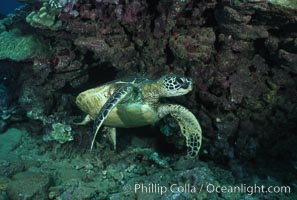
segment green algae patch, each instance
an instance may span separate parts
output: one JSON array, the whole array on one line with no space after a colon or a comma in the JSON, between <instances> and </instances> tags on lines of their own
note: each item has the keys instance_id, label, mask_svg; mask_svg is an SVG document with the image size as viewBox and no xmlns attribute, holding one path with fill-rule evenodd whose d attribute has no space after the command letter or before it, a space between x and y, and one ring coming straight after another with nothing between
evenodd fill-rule
<instances>
[{"instance_id":1,"label":"green algae patch","mask_svg":"<svg viewBox=\"0 0 297 200\"><path fill-rule=\"evenodd\" d=\"M295 0L269 0L270 3L275 5L280 6L291 9L297 10L297 1Z\"/></svg>"},{"instance_id":2,"label":"green algae patch","mask_svg":"<svg viewBox=\"0 0 297 200\"><path fill-rule=\"evenodd\" d=\"M50 141L56 141L60 143L61 144L68 142L73 140L73 137L71 131L72 130L71 126L60 123L56 123L52 124L52 130L49 135L44 135L43 140L47 142Z\"/></svg>"},{"instance_id":3,"label":"green algae patch","mask_svg":"<svg viewBox=\"0 0 297 200\"><path fill-rule=\"evenodd\" d=\"M267 0L267 2L276 6L278 6L289 9L297 10L297 1L295 0ZM235 5L238 5L242 3L253 3L255 4L259 3L259 4L264 2L261 0L231 0L230 2Z\"/></svg>"},{"instance_id":4,"label":"green algae patch","mask_svg":"<svg viewBox=\"0 0 297 200\"><path fill-rule=\"evenodd\" d=\"M10 31L5 31L0 34L0 59L8 59L16 61L20 61L29 60L35 57L39 57L44 58L48 57L50 53L49 48L50 47L35 35L22 35L22 34L19 29L14 29Z\"/></svg>"}]
</instances>

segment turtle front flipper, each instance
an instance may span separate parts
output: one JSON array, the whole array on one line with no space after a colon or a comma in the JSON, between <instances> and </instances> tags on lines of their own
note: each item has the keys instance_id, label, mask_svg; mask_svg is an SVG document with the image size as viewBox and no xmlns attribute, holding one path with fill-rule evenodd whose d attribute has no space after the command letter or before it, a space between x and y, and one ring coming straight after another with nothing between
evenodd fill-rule
<instances>
[{"instance_id":1,"label":"turtle front flipper","mask_svg":"<svg viewBox=\"0 0 297 200\"><path fill-rule=\"evenodd\" d=\"M201 146L202 140L202 131L199 123L195 116L189 110L184 107L179 105L170 104L167 104L159 106L158 111L159 117L162 118L167 115L170 114L178 123L180 127L182 135L186 137L187 153L189 156L193 157L197 155Z\"/></svg>"},{"instance_id":2,"label":"turtle front flipper","mask_svg":"<svg viewBox=\"0 0 297 200\"><path fill-rule=\"evenodd\" d=\"M92 150L94 145L95 139L98 132L104 121L108 116L112 109L117 106L117 104L133 91L133 87L131 85L127 85L122 87L113 93L109 99L108 99L99 112L97 116L94 121L94 127L93 125L94 134L91 145L90 149Z\"/></svg>"}]
</instances>

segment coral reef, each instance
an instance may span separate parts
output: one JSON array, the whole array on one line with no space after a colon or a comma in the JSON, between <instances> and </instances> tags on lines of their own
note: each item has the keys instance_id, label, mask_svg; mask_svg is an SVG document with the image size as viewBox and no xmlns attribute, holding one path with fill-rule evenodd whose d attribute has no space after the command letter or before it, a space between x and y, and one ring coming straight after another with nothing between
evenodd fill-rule
<instances>
[{"instance_id":1,"label":"coral reef","mask_svg":"<svg viewBox=\"0 0 297 200\"><path fill-rule=\"evenodd\" d=\"M48 28L54 30L58 28L62 25L62 22L56 19L57 18L56 15L58 15L60 11L59 12L58 7L52 6L53 5L49 3L51 2L44 2L42 6L38 11L34 11L29 14L26 18L26 22L30 24L31 26L41 28Z\"/></svg>"},{"instance_id":2,"label":"coral reef","mask_svg":"<svg viewBox=\"0 0 297 200\"><path fill-rule=\"evenodd\" d=\"M232 159L254 159L259 152L267 149L267 145L272 145L291 132L296 107L296 103L292 97L296 96L296 92L290 88L295 88L296 58L295 30L290 28L297 24L294 15L295 11L279 7L275 8L268 2L257 2L241 1L237 3L226 1L219 3L215 1L202 2L188 1L163 1L149 2L144 0L138 1L99 1L89 0L85 2L52 0L50 1L28 1L27 22L33 12L39 21L41 15L50 17L49 23L41 23L33 25L43 37L48 39L52 45L52 53L50 58L46 59L40 57L32 58L33 66L23 71L22 80L24 80L19 101L30 119L40 120L45 126L65 120L62 116L79 114L71 100L76 95L68 94L76 90L76 94L86 88L106 82L118 76L127 76L143 74L153 77L170 72L187 74L194 79L196 88L191 96L177 100L181 104L187 104L197 115L202 124L206 139L213 142L205 142L205 158L214 159L221 162ZM179 137L178 130L170 120L165 119L160 125L169 137ZM178 149L182 146L177 138L175 145ZM280 136L278 126L286 129ZM11 25L5 27L6 33L12 29ZM63 102L63 106L59 106L54 102ZM57 24L64 24L56 28L52 28ZM282 116L279 120L273 115ZM27 26L22 28L31 32ZM19 19L25 16L19 14ZM110 79L104 73L111 75Z\"/></svg>"},{"instance_id":3,"label":"coral reef","mask_svg":"<svg viewBox=\"0 0 297 200\"><path fill-rule=\"evenodd\" d=\"M212 28L205 28L197 29L193 28L190 33L189 33L185 35L181 33L176 33L176 36L170 38L169 46L173 54L180 59L185 60L206 62L210 60L213 55L214 51L215 34Z\"/></svg>"},{"instance_id":4,"label":"coral reef","mask_svg":"<svg viewBox=\"0 0 297 200\"><path fill-rule=\"evenodd\" d=\"M10 59L16 61L23 61L32 59L35 57L46 57L50 55L49 47L48 45L43 43L36 35L23 35L20 30L16 29L14 29L9 31L5 31L0 34L0 59Z\"/></svg>"},{"instance_id":5,"label":"coral reef","mask_svg":"<svg viewBox=\"0 0 297 200\"><path fill-rule=\"evenodd\" d=\"M28 3L27 21L32 22L33 18L37 20L33 27L52 43L52 53L50 58L32 57L33 66L23 71L22 77L24 81L19 101L26 110L28 118L39 119L44 124L50 124L49 115L58 116L63 122L63 114L76 115L77 110L72 111L75 106L71 101L66 107L58 106L55 102L65 101L75 97L64 93L75 91L80 92L86 87L99 84L112 79L96 77L108 67L113 70L105 73L113 73L111 77L144 74L152 77L171 72L188 74L195 80L195 93L188 98L180 98L179 103L186 104L195 112L202 123L206 138L214 142L206 143L205 147L208 153L203 156L220 160L231 159L252 159L266 146L268 133L275 135L271 145L284 136L277 136L278 124L272 113L293 119L296 103L293 99L297 92L287 89L297 84L292 74L296 74L296 48L294 36L295 31L289 27L296 25L296 20L293 16L295 11L272 7L270 2L250 3L246 1L240 1L245 4L229 4L229 1L215 2L174 1L170 2L160 0L153 3L146 1L99 1L89 0L83 3L79 1L70 1L53 0L49 1L22 1ZM167 132L179 132L174 127L167 127ZM5 26L5 34L11 32L12 26ZM280 110L292 110L285 114ZM42 17L47 22L38 22ZM64 24L54 29L55 24ZM29 32L30 27L22 27ZM290 125L285 126L290 133ZM280 102L289 102L285 106ZM272 125L267 121L274 121Z\"/></svg>"}]
</instances>

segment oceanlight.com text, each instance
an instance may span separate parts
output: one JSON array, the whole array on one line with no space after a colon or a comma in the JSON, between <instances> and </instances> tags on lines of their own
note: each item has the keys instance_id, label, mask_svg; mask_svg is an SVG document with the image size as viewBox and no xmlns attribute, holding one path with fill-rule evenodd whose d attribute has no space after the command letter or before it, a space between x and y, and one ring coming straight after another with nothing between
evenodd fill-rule
<instances>
[{"instance_id":1,"label":"oceanlight.com text","mask_svg":"<svg viewBox=\"0 0 297 200\"><path fill-rule=\"evenodd\" d=\"M152 183L143 184L145 183L137 184L137 183L132 185L128 184L122 188L127 192L131 192L135 193L139 192L144 193L153 193L162 195L166 193L199 193L203 192L212 193L243 193L251 195L258 193L291 193L291 186L274 186L256 185L258 184L250 185L243 184L235 185L221 185L219 186L211 183L203 184L195 186L190 184L186 184L180 185L178 184L164 185Z\"/></svg>"}]
</instances>

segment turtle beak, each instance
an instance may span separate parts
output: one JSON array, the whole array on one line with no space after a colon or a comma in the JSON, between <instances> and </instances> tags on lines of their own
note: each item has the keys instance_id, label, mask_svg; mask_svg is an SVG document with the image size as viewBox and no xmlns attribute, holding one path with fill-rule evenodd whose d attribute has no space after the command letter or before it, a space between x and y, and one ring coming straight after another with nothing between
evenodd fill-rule
<instances>
[{"instance_id":1,"label":"turtle beak","mask_svg":"<svg viewBox=\"0 0 297 200\"><path fill-rule=\"evenodd\" d=\"M193 83L192 85L192 80L190 78L186 78L182 85L181 84L181 88L186 89L190 91L191 91L193 86L192 87Z\"/></svg>"},{"instance_id":2,"label":"turtle beak","mask_svg":"<svg viewBox=\"0 0 297 200\"><path fill-rule=\"evenodd\" d=\"M193 84L191 83L193 82L189 83L189 90L191 91L193 88Z\"/></svg>"}]
</instances>

